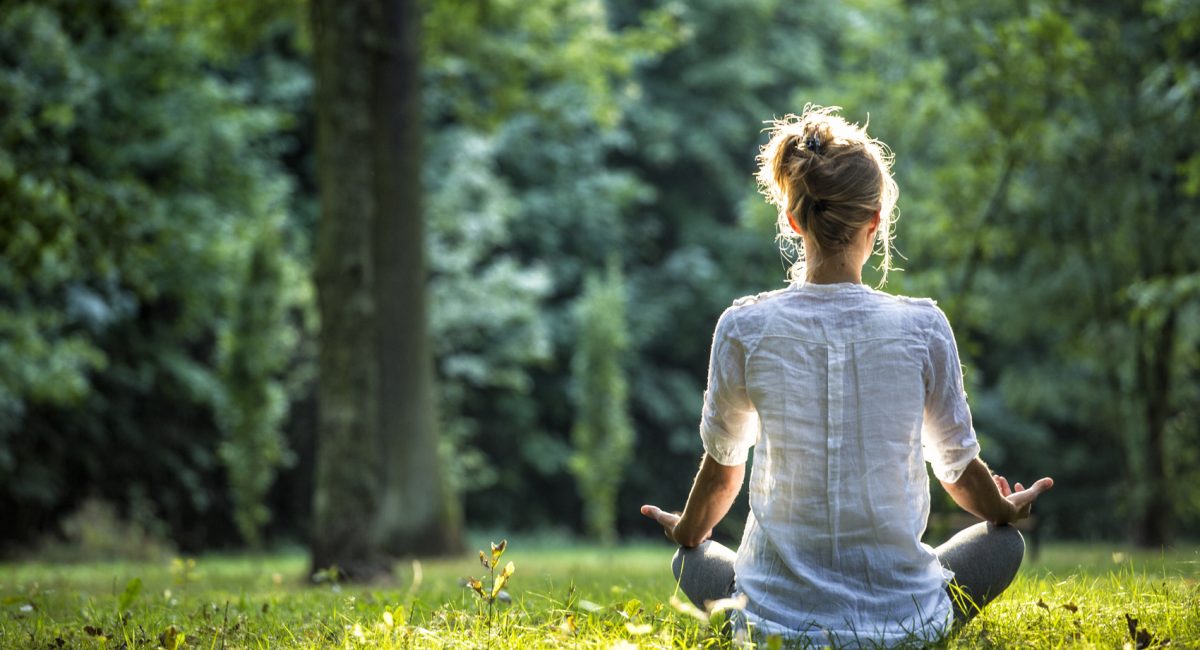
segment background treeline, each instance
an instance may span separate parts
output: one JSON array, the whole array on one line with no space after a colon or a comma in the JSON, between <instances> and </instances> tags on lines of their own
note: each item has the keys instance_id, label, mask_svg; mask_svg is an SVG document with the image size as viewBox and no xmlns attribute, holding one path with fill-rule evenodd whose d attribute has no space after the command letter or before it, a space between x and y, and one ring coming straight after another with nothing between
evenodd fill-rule
<instances>
[{"instance_id":1,"label":"background treeline","mask_svg":"<svg viewBox=\"0 0 1200 650\"><path fill-rule=\"evenodd\" d=\"M758 197L751 177L762 121L815 103L839 106L895 149L902 211L896 242L905 259L887 291L936 297L956 328L985 457L1011 477L1056 476L1058 487L1039 507L1043 532L1066 537L1127 537L1152 545L1200 530L1200 21L1200 5L1188 1L1102 2L1001 1L975 6L952 2L739 0L650 3L630 0L427 0L424 20L427 220L431 303L445 459L470 527L586 530L609 515L581 505L575 480L602 493L609 459L627 455L615 516L622 534L652 534L635 510L644 502L682 505L700 450L696 429L712 328L719 313L737 296L782 286L784 268L772 243L774 214ZM111 503L123 518L186 549L306 538L312 513L316 318L311 275L316 218L311 53L306 2L291 0L230 3L211 0L9 1L0 3L0 515L0 540L11 550L65 530L84 503ZM589 395L628 405L628 419L588 407ZM597 444L588 417L619 433L614 444Z\"/></svg>"}]
</instances>

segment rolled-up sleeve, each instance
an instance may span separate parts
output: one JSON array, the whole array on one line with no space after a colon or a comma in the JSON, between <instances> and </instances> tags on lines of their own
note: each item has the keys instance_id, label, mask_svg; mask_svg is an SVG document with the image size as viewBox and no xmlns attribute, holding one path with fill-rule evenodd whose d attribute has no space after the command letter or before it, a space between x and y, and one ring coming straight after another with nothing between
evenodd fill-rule
<instances>
[{"instance_id":1,"label":"rolled-up sleeve","mask_svg":"<svg viewBox=\"0 0 1200 650\"><path fill-rule=\"evenodd\" d=\"M707 386L705 393L700 428L701 438L706 454L721 465L736 466L746 462L749 450L756 442L758 430L758 414L747 392L745 381L745 349L737 337L734 307L724 312L718 322L714 335L710 359Z\"/></svg>"},{"instance_id":2,"label":"rolled-up sleeve","mask_svg":"<svg viewBox=\"0 0 1200 650\"><path fill-rule=\"evenodd\" d=\"M924 380L926 397L922 430L922 445L925 458L930 464L936 477L943 482L952 483L957 481L966 467L979 453L979 446L974 429L963 383L963 376L958 352L951 326L944 314L939 310L930 334Z\"/></svg>"}]
</instances>

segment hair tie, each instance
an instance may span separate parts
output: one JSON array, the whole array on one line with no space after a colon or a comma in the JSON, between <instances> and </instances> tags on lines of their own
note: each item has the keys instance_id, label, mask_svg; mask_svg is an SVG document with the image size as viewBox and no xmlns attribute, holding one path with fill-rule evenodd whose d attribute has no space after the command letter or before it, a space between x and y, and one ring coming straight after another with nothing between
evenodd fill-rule
<instances>
[{"instance_id":1,"label":"hair tie","mask_svg":"<svg viewBox=\"0 0 1200 650\"><path fill-rule=\"evenodd\" d=\"M805 143L805 147L809 150L818 155L821 153L821 142L819 137L815 134L811 134L806 137Z\"/></svg>"}]
</instances>

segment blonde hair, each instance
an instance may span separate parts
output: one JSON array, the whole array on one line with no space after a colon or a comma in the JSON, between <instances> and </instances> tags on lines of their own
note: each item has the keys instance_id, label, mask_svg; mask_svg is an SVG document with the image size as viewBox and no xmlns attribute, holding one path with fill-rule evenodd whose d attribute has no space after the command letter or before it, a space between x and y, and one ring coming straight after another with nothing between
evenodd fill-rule
<instances>
[{"instance_id":1,"label":"blonde hair","mask_svg":"<svg viewBox=\"0 0 1200 650\"><path fill-rule=\"evenodd\" d=\"M808 104L800 117L792 114L768 123L769 140L761 149L757 159L759 188L769 202L778 207L777 240L785 257L791 261L787 279L793 282L804 281L807 266L803 240L789 225L788 212L802 229L809 233L815 246L823 252L837 252L845 249L859 230L870 223L877 211L881 216L875 240L875 252L881 255L882 287L892 266L892 229L899 189L891 174L892 154L886 144L869 136L864 126L853 124L836 114L840 107L824 107Z\"/></svg>"}]
</instances>

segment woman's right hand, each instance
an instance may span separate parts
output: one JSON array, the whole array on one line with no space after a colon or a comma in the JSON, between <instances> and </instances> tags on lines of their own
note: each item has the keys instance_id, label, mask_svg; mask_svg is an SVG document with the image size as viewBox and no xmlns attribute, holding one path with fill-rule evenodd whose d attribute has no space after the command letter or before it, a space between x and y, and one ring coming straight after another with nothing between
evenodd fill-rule
<instances>
[{"instance_id":1,"label":"woman's right hand","mask_svg":"<svg viewBox=\"0 0 1200 650\"><path fill-rule=\"evenodd\" d=\"M668 512L656 506L647 504L641 507L640 512L645 516L654 520L663 527L666 537L673 542L688 548L696 546L711 537L711 529L701 536L698 542L686 535L680 536L679 524L682 518L679 514Z\"/></svg>"},{"instance_id":2,"label":"woman's right hand","mask_svg":"<svg viewBox=\"0 0 1200 650\"><path fill-rule=\"evenodd\" d=\"M672 541L675 541L674 532L676 526L681 518L680 515L668 512L663 510L657 506L647 504L642 506L640 510L641 514L655 521L663 527L665 535Z\"/></svg>"}]
</instances>

